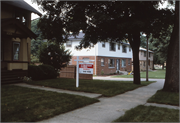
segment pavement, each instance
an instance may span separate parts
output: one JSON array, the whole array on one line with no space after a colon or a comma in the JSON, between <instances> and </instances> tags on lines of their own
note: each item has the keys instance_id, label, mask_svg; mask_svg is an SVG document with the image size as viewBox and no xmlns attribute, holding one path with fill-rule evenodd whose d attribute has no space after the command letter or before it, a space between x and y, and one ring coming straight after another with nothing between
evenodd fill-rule
<instances>
[{"instance_id":1,"label":"pavement","mask_svg":"<svg viewBox=\"0 0 180 123\"><path fill-rule=\"evenodd\" d=\"M150 105L169 108L179 109L179 107L177 106L164 105L151 103L147 103L147 101L150 97L156 93L156 91L162 89L164 84L164 79L149 79L149 81L157 81L157 82L150 84L150 85L138 88L132 91L129 91L125 93L112 97L100 97L100 95L98 95L90 93L79 92L69 91L64 91L60 89L52 89L52 88L36 86L24 84L15 84L19 86L20 86L33 88L46 90L51 91L55 91L61 93L67 93L71 92L71 94L80 94L80 93L84 96L95 98L99 97L100 102L95 103L75 110L62 114L56 116L52 118L47 119L39 122L52 123L98 123L111 122L115 120L126 113L124 112L139 105ZM130 78L120 78L100 77L93 77L93 79L109 80L113 80L117 81L121 80L122 81L128 81L126 80L132 81L132 79ZM146 79L142 79L143 82Z\"/></svg>"}]
</instances>

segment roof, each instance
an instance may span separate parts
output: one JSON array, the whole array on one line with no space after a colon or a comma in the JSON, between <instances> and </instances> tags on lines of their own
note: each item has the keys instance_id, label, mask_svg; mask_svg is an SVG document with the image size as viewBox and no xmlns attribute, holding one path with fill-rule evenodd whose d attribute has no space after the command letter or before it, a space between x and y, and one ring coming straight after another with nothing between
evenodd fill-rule
<instances>
[{"instance_id":1,"label":"roof","mask_svg":"<svg viewBox=\"0 0 180 123\"><path fill-rule=\"evenodd\" d=\"M147 49L140 47L139 50L143 51L147 51ZM153 51L149 50L148 51L153 53Z\"/></svg>"},{"instance_id":2,"label":"roof","mask_svg":"<svg viewBox=\"0 0 180 123\"><path fill-rule=\"evenodd\" d=\"M8 4L12 6L13 6L26 10L30 12L32 12L39 15L40 17L42 14L31 6L29 4L22 0L20 1L15 1L17 0L13 1L0 1L3 3Z\"/></svg>"},{"instance_id":3,"label":"roof","mask_svg":"<svg viewBox=\"0 0 180 123\"><path fill-rule=\"evenodd\" d=\"M15 33L12 34L12 36L16 37L21 36L26 37L27 39L27 37L31 38L35 38L33 39L37 38L37 35L32 32L29 28L24 25L22 25L24 24L17 19L12 18L8 19L1 19L1 28L3 32L3 28L7 28L5 27L15 25L17 29L22 30L20 31L24 34L23 35L19 35Z\"/></svg>"},{"instance_id":4,"label":"roof","mask_svg":"<svg viewBox=\"0 0 180 123\"><path fill-rule=\"evenodd\" d=\"M74 39L83 39L85 34L86 33L80 32L79 33L76 37L76 38L73 36L71 36L67 39L71 40ZM131 44L122 42L122 44L129 45Z\"/></svg>"},{"instance_id":5,"label":"roof","mask_svg":"<svg viewBox=\"0 0 180 123\"><path fill-rule=\"evenodd\" d=\"M85 34L83 32L79 32L79 33L76 37L78 39L83 39ZM74 39L75 37L73 36L71 36L67 39Z\"/></svg>"}]
</instances>

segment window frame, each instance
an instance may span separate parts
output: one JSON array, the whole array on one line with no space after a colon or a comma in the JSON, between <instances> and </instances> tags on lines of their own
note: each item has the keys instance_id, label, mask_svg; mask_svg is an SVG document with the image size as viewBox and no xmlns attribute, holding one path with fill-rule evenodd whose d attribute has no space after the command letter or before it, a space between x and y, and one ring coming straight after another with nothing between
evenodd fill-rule
<instances>
[{"instance_id":1,"label":"window frame","mask_svg":"<svg viewBox=\"0 0 180 123\"><path fill-rule=\"evenodd\" d=\"M72 41L71 40L69 41L66 42L66 47L72 47ZM70 45L67 44L70 43Z\"/></svg>"},{"instance_id":2,"label":"window frame","mask_svg":"<svg viewBox=\"0 0 180 123\"><path fill-rule=\"evenodd\" d=\"M103 58L101 58L101 66L105 66L105 59ZM103 59L103 63L102 61Z\"/></svg>"},{"instance_id":3,"label":"window frame","mask_svg":"<svg viewBox=\"0 0 180 123\"><path fill-rule=\"evenodd\" d=\"M105 42L102 42L102 46L104 49L106 45Z\"/></svg>"},{"instance_id":4,"label":"window frame","mask_svg":"<svg viewBox=\"0 0 180 123\"><path fill-rule=\"evenodd\" d=\"M120 43L118 43L118 50L120 50Z\"/></svg>"},{"instance_id":5,"label":"window frame","mask_svg":"<svg viewBox=\"0 0 180 123\"><path fill-rule=\"evenodd\" d=\"M109 59L108 60L108 67L111 68L115 68L115 59ZM112 66L110 66L111 60L112 60Z\"/></svg>"},{"instance_id":6,"label":"window frame","mask_svg":"<svg viewBox=\"0 0 180 123\"><path fill-rule=\"evenodd\" d=\"M121 67L126 67L126 59L121 59Z\"/></svg>"},{"instance_id":7,"label":"window frame","mask_svg":"<svg viewBox=\"0 0 180 123\"><path fill-rule=\"evenodd\" d=\"M146 51L144 51L144 57L146 57Z\"/></svg>"},{"instance_id":8,"label":"window frame","mask_svg":"<svg viewBox=\"0 0 180 123\"><path fill-rule=\"evenodd\" d=\"M122 45L122 53L127 53L127 46L126 45Z\"/></svg>"},{"instance_id":9,"label":"window frame","mask_svg":"<svg viewBox=\"0 0 180 123\"><path fill-rule=\"evenodd\" d=\"M15 61L19 61L20 59L20 42L14 42L13 40L12 53L12 60ZM19 45L19 49L17 54L19 55L17 57L19 58L15 59L14 58L16 53L14 53L14 44L18 44ZM16 50L16 52L17 52L17 51Z\"/></svg>"},{"instance_id":10,"label":"window frame","mask_svg":"<svg viewBox=\"0 0 180 123\"><path fill-rule=\"evenodd\" d=\"M112 51L116 51L116 43L110 42L109 43L109 50ZM113 48L114 47L112 50L112 44L114 44Z\"/></svg>"}]
</instances>

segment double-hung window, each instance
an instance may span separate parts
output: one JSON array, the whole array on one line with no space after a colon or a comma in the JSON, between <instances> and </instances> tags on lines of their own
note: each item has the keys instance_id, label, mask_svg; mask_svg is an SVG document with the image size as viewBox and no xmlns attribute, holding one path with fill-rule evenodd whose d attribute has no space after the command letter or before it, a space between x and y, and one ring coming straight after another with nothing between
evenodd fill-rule
<instances>
[{"instance_id":1,"label":"double-hung window","mask_svg":"<svg viewBox=\"0 0 180 123\"><path fill-rule=\"evenodd\" d=\"M126 59L122 59L122 67L126 67Z\"/></svg>"},{"instance_id":2,"label":"double-hung window","mask_svg":"<svg viewBox=\"0 0 180 123\"><path fill-rule=\"evenodd\" d=\"M108 59L108 63L109 67L115 67L114 59Z\"/></svg>"},{"instance_id":3,"label":"double-hung window","mask_svg":"<svg viewBox=\"0 0 180 123\"><path fill-rule=\"evenodd\" d=\"M118 43L118 50L120 50L120 43Z\"/></svg>"},{"instance_id":4,"label":"double-hung window","mask_svg":"<svg viewBox=\"0 0 180 123\"><path fill-rule=\"evenodd\" d=\"M126 45L122 45L122 52L124 53L128 52L127 51Z\"/></svg>"},{"instance_id":5,"label":"double-hung window","mask_svg":"<svg viewBox=\"0 0 180 123\"><path fill-rule=\"evenodd\" d=\"M106 48L105 47L105 42L102 42L102 47Z\"/></svg>"},{"instance_id":6,"label":"double-hung window","mask_svg":"<svg viewBox=\"0 0 180 123\"><path fill-rule=\"evenodd\" d=\"M111 42L110 42L109 46L110 44L110 51L116 51L116 44Z\"/></svg>"},{"instance_id":7,"label":"double-hung window","mask_svg":"<svg viewBox=\"0 0 180 123\"><path fill-rule=\"evenodd\" d=\"M71 47L72 45L72 41L67 41L66 43L66 47Z\"/></svg>"},{"instance_id":8,"label":"double-hung window","mask_svg":"<svg viewBox=\"0 0 180 123\"><path fill-rule=\"evenodd\" d=\"M101 66L104 66L105 65L104 58L101 58Z\"/></svg>"},{"instance_id":9,"label":"double-hung window","mask_svg":"<svg viewBox=\"0 0 180 123\"><path fill-rule=\"evenodd\" d=\"M20 47L20 43L16 42L13 42L13 60L16 60L14 61L19 60L19 55Z\"/></svg>"},{"instance_id":10,"label":"double-hung window","mask_svg":"<svg viewBox=\"0 0 180 123\"><path fill-rule=\"evenodd\" d=\"M146 57L146 51L144 51L144 57Z\"/></svg>"}]
</instances>

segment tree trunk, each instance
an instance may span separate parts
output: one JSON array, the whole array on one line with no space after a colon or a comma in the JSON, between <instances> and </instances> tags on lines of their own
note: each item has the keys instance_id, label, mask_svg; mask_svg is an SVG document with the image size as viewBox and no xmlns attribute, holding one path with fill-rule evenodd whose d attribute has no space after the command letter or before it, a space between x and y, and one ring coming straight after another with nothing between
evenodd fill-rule
<instances>
[{"instance_id":1,"label":"tree trunk","mask_svg":"<svg viewBox=\"0 0 180 123\"><path fill-rule=\"evenodd\" d=\"M134 80L134 84L141 84L140 78L140 74L139 59L139 53L140 39L140 32L137 32L133 34L133 40L130 41L130 43L133 53L133 63L134 77L133 75Z\"/></svg>"},{"instance_id":2,"label":"tree trunk","mask_svg":"<svg viewBox=\"0 0 180 123\"><path fill-rule=\"evenodd\" d=\"M172 34L171 36L170 43L168 49L167 61L166 72L165 83L163 89L164 91L168 91L179 92L179 1L176 1L175 8L175 21Z\"/></svg>"}]
</instances>

